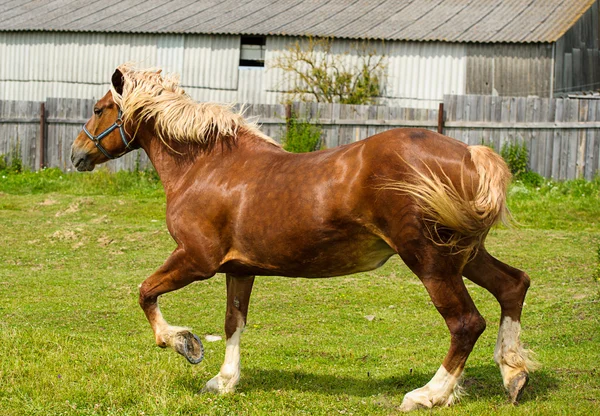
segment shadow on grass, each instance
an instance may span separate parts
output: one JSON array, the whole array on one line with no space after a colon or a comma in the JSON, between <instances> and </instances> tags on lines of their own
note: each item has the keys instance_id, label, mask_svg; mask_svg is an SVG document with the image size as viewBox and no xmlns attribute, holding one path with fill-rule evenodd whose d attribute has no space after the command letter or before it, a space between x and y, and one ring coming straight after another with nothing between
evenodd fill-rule
<instances>
[{"instance_id":1,"label":"shadow on grass","mask_svg":"<svg viewBox=\"0 0 600 416\"><path fill-rule=\"evenodd\" d=\"M312 392L334 395L347 395L361 397L366 397L380 394L389 395L402 395L427 383L434 374L414 372L410 375L383 378L342 376L333 374L328 375L309 373L301 371L272 370L246 367L242 372L242 378L238 387L239 392L263 391L263 392L283 390L287 391ZM465 400L473 400L486 399L497 397L506 397L499 370L494 364L468 367L463 382L466 394ZM541 369L531 374L529 383L520 402L538 399L544 399L550 392L559 389L559 379L550 371ZM189 390L198 391L197 380L191 385L190 380L182 381Z\"/></svg>"}]
</instances>

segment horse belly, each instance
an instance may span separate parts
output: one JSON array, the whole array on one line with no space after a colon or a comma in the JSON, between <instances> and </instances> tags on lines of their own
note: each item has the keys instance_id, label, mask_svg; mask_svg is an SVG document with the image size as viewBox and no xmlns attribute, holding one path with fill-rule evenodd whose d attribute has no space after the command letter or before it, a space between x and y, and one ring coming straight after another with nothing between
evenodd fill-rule
<instances>
[{"instance_id":1,"label":"horse belly","mask_svg":"<svg viewBox=\"0 0 600 416\"><path fill-rule=\"evenodd\" d=\"M319 275L332 276L344 275L372 270L381 266L395 253L387 244L380 240L351 244L333 245L327 249L310 264L310 271L317 275L314 277L322 277Z\"/></svg>"},{"instance_id":2,"label":"horse belly","mask_svg":"<svg viewBox=\"0 0 600 416\"><path fill-rule=\"evenodd\" d=\"M370 238L350 241L323 242L306 247L295 247L286 252L274 250L267 253L243 253L239 252L231 253L220 271L246 274L317 278L339 276L372 270L381 266L396 252L382 240Z\"/></svg>"}]
</instances>

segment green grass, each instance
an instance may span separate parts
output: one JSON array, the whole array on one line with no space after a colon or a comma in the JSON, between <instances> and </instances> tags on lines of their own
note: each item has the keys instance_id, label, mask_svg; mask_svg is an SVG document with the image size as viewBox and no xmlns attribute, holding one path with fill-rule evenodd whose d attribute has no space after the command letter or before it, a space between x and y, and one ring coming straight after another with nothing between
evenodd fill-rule
<instances>
[{"instance_id":1,"label":"green grass","mask_svg":"<svg viewBox=\"0 0 600 416\"><path fill-rule=\"evenodd\" d=\"M405 393L426 383L437 370L447 350L449 334L421 284L396 257L376 271L340 278L313 280L257 277L250 307L248 326L242 340L242 378L237 394L222 397L197 393L208 379L218 372L224 354L224 341L205 343L206 361L195 367L174 352L155 347L151 330L137 302L137 285L155 270L175 247L164 224L165 200L159 184L150 174L65 174L53 171L0 175L0 415L224 415L331 414L395 415ZM574 183L545 185L538 190L518 185L511 187L510 206L520 228L492 230L487 242L488 250L501 259L528 272L533 280L523 315L523 338L544 366L533 374L520 406L509 406L492 356L498 327L499 307L490 294L468 282L468 288L489 325L468 361L464 381L467 394L458 405L431 413L449 415L596 414L600 413L600 295L595 275L600 237L600 185ZM160 307L172 324L191 326L198 335L222 334L226 296L223 275L163 296ZM371 322L364 315L376 315Z\"/></svg>"}]
</instances>

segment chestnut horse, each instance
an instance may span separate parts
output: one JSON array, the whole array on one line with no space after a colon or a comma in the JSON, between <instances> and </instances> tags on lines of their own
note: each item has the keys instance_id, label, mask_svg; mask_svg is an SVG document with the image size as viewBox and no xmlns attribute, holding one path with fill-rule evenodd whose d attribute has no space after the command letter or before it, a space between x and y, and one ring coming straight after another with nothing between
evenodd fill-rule
<instances>
[{"instance_id":1,"label":"chestnut horse","mask_svg":"<svg viewBox=\"0 0 600 416\"><path fill-rule=\"evenodd\" d=\"M179 86L177 77L152 69L140 70L126 64L115 70L110 91L94 105L94 113L73 143L71 160L78 171L92 171L96 165L140 147L146 152L159 175L166 193L168 229L178 246L163 265L140 285L139 301L160 347L171 347L193 363L201 362L204 353L200 339L186 328L169 325L163 317L157 303L160 295L225 272L227 291L225 360L218 374L207 383L204 390L222 393L233 392L240 378L240 337L244 328L255 275L316 278L338 276L375 269L384 263L397 253L424 284L436 308L444 318L451 335L450 349L434 377L424 386L406 394L400 409L451 405L456 398L458 381L473 346L486 325L463 284L463 276L490 291L501 306L501 322L494 354L511 401L516 403L525 387L531 365L520 342L520 318L529 280L528 275L493 258L483 246L488 230L506 215L505 196L510 174L504 161L488 147L466 145L451 138L422 129L394 129L345 146L307 154L289 154L240 115L221 105L194 102Z\"/></svg>"}]
</instances>

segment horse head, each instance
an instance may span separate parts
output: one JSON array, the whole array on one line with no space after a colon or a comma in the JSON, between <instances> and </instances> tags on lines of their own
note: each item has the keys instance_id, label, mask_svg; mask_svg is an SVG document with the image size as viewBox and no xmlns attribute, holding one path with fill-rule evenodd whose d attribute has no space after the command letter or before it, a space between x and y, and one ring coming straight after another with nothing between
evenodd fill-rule
<instances>
[{"instance_id":1,"label":"horse head","mask_svg":"<svg viewBox=\"0 0 600 416\"><path fill-rule=\"evenodd\" d=\"M91 171L97 165L119 157L136 148L132 138L126 131L121 110L112 97L114 93L121 95L123 91L124 78L122 73L118 68L112 76L112 89L107 92L105 96L95 103L92 117L86 123L72 145L71 154L71 161L78 171Z\"/></svg>"}]
</instances>

